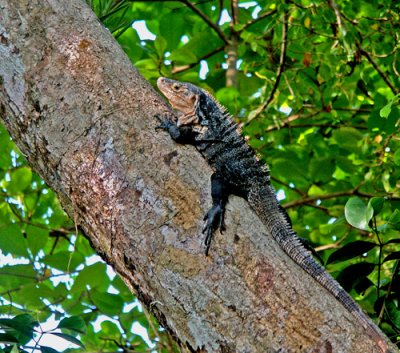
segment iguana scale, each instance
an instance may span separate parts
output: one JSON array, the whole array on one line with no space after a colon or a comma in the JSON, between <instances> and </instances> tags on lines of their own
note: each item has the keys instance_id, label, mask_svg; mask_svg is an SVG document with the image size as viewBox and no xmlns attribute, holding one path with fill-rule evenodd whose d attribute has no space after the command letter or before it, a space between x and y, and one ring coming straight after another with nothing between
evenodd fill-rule
<instances>
[{"instance_id":1,"label":"iguana scale","mask_svg":"<svg viewBox=\"0 0 400 353\"><path fill-rule=\"evenodd\" d=\"M363 312L350 296L310 254L302 241L293 230L288 216L277 200L274 189L271 185L269 172L267 166L257 159L255 152L245 141L238 131L238 126L223 107L206 91L191 84L160 77L157 82L158 87L178 114L176 123L171 117L158 117L161 123L158 127L167 131L176 142L194 145L207 161L214 171L211 178L212 207L205 216L206 225L204 229L206 233L205 246L208 254L213 233L218 228L222 231L224 227L224 216L226 203L230 194L235 194L247 200L251 207L259 217L269 232L289 257L326 289L350 312L357 318L359 322L383 352L390 352L388 346L378 328Z\"/></svg>"}]
</instances>

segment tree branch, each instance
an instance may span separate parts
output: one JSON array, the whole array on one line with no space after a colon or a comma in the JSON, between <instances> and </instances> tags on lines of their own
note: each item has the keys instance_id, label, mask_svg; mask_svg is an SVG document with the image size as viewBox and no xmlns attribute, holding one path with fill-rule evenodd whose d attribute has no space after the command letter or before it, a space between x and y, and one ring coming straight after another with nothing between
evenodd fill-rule
<instances>
[{"instance_id":1,"label":"tree branch","mask_svg":"<svg viewBox=\"0 0 400 353\"><path fill-rule=\"evenodd\" d=\"M275 9L268 12L264 13L255 19L254 20L250 20L245 24L239 32L240 33L245 30L249 27L259 22L260 21L273 15L278 11Z\"/></svg>"},{"instance_id":2,"label":"tree branch","mask_svg":"<svg viewBox=\"0 0 400 353\"><path fill-rule=\"evenodd\" d=\"M324 127L329 128L338 129L345 126L349 126L360 130L367 130L369 129L365 126L359 125L348 125L340 124L322 123L305 123L303 124L286 125L281 127L282 128L291 128L289 129L297 128L301 128L320 127Z\"/></svg>"},{"instance_id":3,"label":"tree branch","mask_svg":"<svg viewBox=\"0 0 400 353\"><path fill-rule=\"evenodd\" d=\"M371 55L364 49L358 41L356 41L356 45L361 55L363 55L372 65L387 85L390 88L394 95L398 94L398 90L397 90L389 79L389 78L381 69L378 65L373 59Z\"/></svg>"},{"instance_id":4,"label":"tree branch","mask_svg":"<svg viewBox=\"0 0 400 353\"><path fill-rule=\"evenodd\" d=\"M339 197L348 196L352 196L354 195L369 198L375 197L379 197L379 195L367 193L359 191L359 186L357 188L350 190L321 195L311 196L313 197L308 197L292 201L284 204L283 207L286 209L296 207L303 205L313 204L314 203L321 200L325 200ZM399 201L400 197L390 197L391 200ZM382 196L387 196L386 194Z\"/></svg>"},{"instance_id":5,"label":"tree branch","mask_svg":"<svg viewBox=\"0 0 400 353\"><path fill-rule=\"evenodd\" d=\"M249 117L245 125L249 124L253 120L257 118L269 105L273 99L275 93L278 88L280 82L281 76L283 72L286 59L287 38L288 28L288 21L289 13L290 12L286 11L283 16L282 23L282 32L281 51L279 65L277 70L276 79L271 91L268 97L262 105L257 108L254 112L251 117Z\"/></svg>"},{"instance_id":6,"label":"tree branch","mask_svg":"<svg viewBox=\"0 0 400 353\"><path fill-rule=\"evenodd\" d=\"M216 23L218 25L221 19L223 10L224 8L224 0L219 0L219 10L218 17Z\"/></svg>"},{"instance_id":7,"label":"tree branch","mask_svg":"<svg viewBox=\"0 0 400 353\"><path fill-rule=\"evenodd\" d=\"M238 84L237 79L237 75L238 45L238 35L234 27L238 22L239 13L238 0L231 0L231 17L232 19L230 23L230 32L229 45L226 46L227 61L226 80L226 87L230 87L237 88Z\"/></svg>"},{"instance_id":8,"label":"tree branch","mask_svg":"<svg viewBox=\"0 0 400 353\"><path fill-rule=\"evenodd\" d=\"M226 44L228 44L228 39L218 25L218 22L217 24L212 21L207 15L200 10L192 3L188 0L130 0L128 1L135 2L172 2L176 1L181 3L188 7L195 13L206 23L215 31L222 41Z\"/></svg>"},{"instance_id":9,"label":"tree branch","mask_svg":"<svg viewBox=\"0 0 400 353\"><path fill-rule=\"evenodd\" d=\"M223 46L216 48L210 52L201 57L198 62L193 63L186 65L175 67L172 69L172 73L175 74L183 72L192 68L200 64L200 61L205 60L214 55L224 50L226 48Z\"/></svg>"},{"instance_id":10,"label":"tree branch","mask_svg":"<svg viewBox=\"0 0 400 353\"><path fill-rule=\"evenodd\" d=\"M208 24L217 34L220 38L225 44L229 44L229 40L226 36L221 29L218 24L216 24L205 14L194 5L188 0L176 0L184 4L188 7L194 12L201 18L202 18L204 22Z\"/></svg>"},{"instance_id":11,"label":"tree branch","mask_svg":"<svg viewBox=\"0 0 400 353\"><path fill-rule=\"evenodd\" d=\"M343 24L341 17L341 14L337 5L335 1L333 0L328 0L329 7L330 6L333 10L334 12L336 17L336 21L338 26L339 32L340 30L341 35L344 35L345 31L345 27L344 29Z\"/></svg>"},{"instance_id":12,"label":"tree branch","mask_svg":"<svg viewBox=\"0 0 400 353\"><path fill-rule=\"evenodd\" d=\"M238 0L231 0L231 15L232 19L231 24L232 26L238 24L239 12Z\"/></svg>"},{"instance_id":13,"label":"tree branch","mask_svg":"<svg viewBox=\"0 0 400 353\"><path fill-rule=\"evenodd\" d=\"M279 122L279 124L271 125L265 129L266 133L281 129L285 127L291 127L289 124L294 121L300 119L304 119L312 117L317 115L322 112L321 111L317 111L312 113L304 115L297 113L299 114L294 114Z\"/></svg>"},{"instance_id":14,"label":"tree branch","mask_svg":"<svg viewBox=\"0 0 400 353\"><path fill-rule=\"evenodd\" d=\"M275 181L275 182L284 186L291 190L295 191L295 192L304 197L306 196L306 193L305 193L299 189L292 187L287 183L286 183L281 180L276 178L277 177L270 176L271 180Z\"/></svg>"}]
</instances>

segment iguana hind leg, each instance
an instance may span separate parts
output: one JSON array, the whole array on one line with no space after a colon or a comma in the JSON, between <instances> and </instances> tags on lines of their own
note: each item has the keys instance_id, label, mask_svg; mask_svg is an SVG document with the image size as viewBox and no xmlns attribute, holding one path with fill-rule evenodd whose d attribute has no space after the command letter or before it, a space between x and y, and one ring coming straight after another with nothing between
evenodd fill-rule
<instances>
[{"instance_id":1,"label":"iguana hind leg","mask_svg":"<svg viewBox=\"0 0 400 353\"><path fill-rule=\"evenodd\" d=\"M213 204L211 208L206 214L204 218L206 224L202 232L206 234L205 242L206 248L205 254L208 255L210 247L213 234L218 228L222 234L225 229L224 221L225 211L225 207L229 196L228 189L226 183L223 178L218 175L217 173L213 173L211 177L211 193Z\"/></svg>"}]
</instances>

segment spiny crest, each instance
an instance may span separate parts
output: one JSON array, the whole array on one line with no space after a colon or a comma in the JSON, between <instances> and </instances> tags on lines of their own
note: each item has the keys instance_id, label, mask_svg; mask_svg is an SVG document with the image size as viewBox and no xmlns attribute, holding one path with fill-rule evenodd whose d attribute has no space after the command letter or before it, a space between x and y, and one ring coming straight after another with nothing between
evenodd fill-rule
<instances>
[{"instance_id":1,"label":"spiny crest","mask_svg":"<svg viewBox=\"0 0 400 353\"><path fill-rule=\"evenodd\" d=\"M263 173L269 174L270 170L268 165L262 160L260 155L252 148L248 144L249 137L242 135L243 124L236 123L230 114L227 110L222 104L218 102L210 92L205 89L201 89L208 99L210 99L217 106L221 113L222 120L229 126L225 126L226 129L224 133L226 135L233 133L237 134L240 141L249 148L257 161L258 166L260 167Z\"/></svg>"},{"instance_id":2,"label":"spiny crest","mask_svg":"<svg viewBox=\"0 0 400 353\"><path fill-rule=\"evenodd\" d=\"M227 110L221 103L217 101L213 95L206 89L201 89L202 91L205 95L208 98L215 104L222 114L222 118L226 118L231 120L232 118L230 114Z\"/></svg>"}]
</instances>

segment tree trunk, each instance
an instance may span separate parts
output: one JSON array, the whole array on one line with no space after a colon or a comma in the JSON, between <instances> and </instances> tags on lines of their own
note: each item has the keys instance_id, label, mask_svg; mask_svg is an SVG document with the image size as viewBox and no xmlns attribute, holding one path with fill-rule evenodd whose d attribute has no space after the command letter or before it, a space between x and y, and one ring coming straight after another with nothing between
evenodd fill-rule
<instances>
[{"instance_id":1,"label":"tree trunk","mask_svg":"<svg viewBox=\"0 0 400 353\"><path fill-rule=\"evenodd\" d=\"M225 235L216 234L208 258L204 254L204 236L201 232L203 215L211 204L209 186L210 169L193 147L176 145L165 132L155 132L155 115L168 112L168 108L160 97L135 69L109 33L100 23L83 0L0 0L0 115L15 141L32 166L57 193L65 210L79 224L97 252L117 271L134 293L154 314L163 326L170 331L186 352L379 352L377 348L352 315L325 290L290 260L274 242L243 199L232 197L227 210Z\"/></svg>"}]
</instances>

